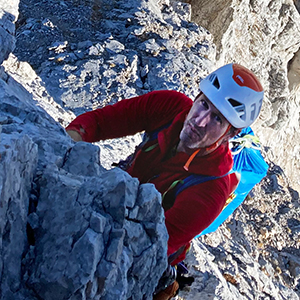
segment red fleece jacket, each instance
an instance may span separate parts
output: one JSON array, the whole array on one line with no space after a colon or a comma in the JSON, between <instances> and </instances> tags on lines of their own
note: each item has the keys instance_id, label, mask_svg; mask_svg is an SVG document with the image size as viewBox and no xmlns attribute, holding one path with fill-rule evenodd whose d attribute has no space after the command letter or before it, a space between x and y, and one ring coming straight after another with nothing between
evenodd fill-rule
<instances>
[{"instance_id":1,"label":"red fleece jacket","mask_svg":"<svg viewBox=\"0 0 300 300\"><path fill-rule=\"evenodd\" d=\"M156 91L144 95L122 101L78 116L66 129L79 131L84 141L91 142L134 134L143 131L150 132L168 123L172 122L170 126L160 131L157 140L151 141L138 152L132 166L127 170L130 175L138 178L141 183L152 182L160 193L164 194L175 180L182 179L188 176L192 173L205 175L220 176L225 174L232 168L233 160L228 145L222 145L208 155L194 158L187 172L183 167L190 156L185 153L177 151L175 155L170 155L171 151L179 142L179 134L182 128L184 120L194 101L183 94L175 91ZM173 190L169 191L164 198L163 205L165 212L165 221L169 236L168 247L168 256L183 246L188 245L190 240L209 226L222 210L225 202L237 184L236 176L232 174L187 188L174 199ZM142 151L154 143L158 143L157 147L148 152ZM175 264L186 256L183 254L171 264ZM84 128L84 133L80 132L80 128Z\"/></svg>"}]
</instances>

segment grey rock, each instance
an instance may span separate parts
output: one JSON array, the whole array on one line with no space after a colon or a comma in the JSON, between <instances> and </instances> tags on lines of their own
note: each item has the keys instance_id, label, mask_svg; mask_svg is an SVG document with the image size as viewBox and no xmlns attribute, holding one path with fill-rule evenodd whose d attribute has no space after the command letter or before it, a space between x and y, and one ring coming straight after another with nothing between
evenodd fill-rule
<instances>
[{"instance_id":1,"label":"grey rock","mask_svg":"<svg viewBox=\"0 0 300 300\"><path fill-rule=\"evenodd\" d=\"M137 202L139 209L138 214L136 218L136 220L143 220L146 222L160 223L162 221L161 219L161 215L159 214L160 208L161 198L159 194L155 193L155 191L153 188L153 184L144 184L142 189L139 190L138 198Z\"/></svg>"},{"instance_id":2,"label":"grey rock","mask_svg":"<svg viewBox=\"0 0 300 300\"><path fill-rule=\"evenodd\" d=\"M99 55L100 53L98 49L96 48L98 47L92 46L88 49L88 55ZM76 54L77 56L79 55L77 54ZM83 58L83 57L84 56L80 57Z\"/></svg>"},{"instance_id":3,"label":"grey rock","mask_svg":"<svg viewBox=\"0 0 300 300\"><path fill-rule=\"evenodd\" d=\"M19 0L13 0L9 2L9 3L5 1L1 1L0 6L0 60L0 64L7 59L9 54L14 50L15 46L15 22L18 17L18 8Z\"/></svg>"},{"instance_id":4,"label":"grey rock","mask_svg":"<svg viewBox=\"0 0 300 300\"><path fill-rule=\"evenodd\" d=\"M96 232L99 233L103 233L104 231L106 220L102 215L96 212L93 212L90 219L90 228Z\"/></svg>"},{"instance_id":5,"label":"grey rock","mask_svg":"<svg viewBox=\"0 0 300 300\"><path fill-rule=\"evenodd\" d=\"M126 295L133 295L132 299L136 299L132 290L138 285L143 286L138 288L145 299L150 299L159 278L166 267L166 249L167 235L159 196L156 190L147 202L152 202L155 207L160 207L159 216L162 226L153 231L153 226L141 221L126 220L125 211L138 205L138 193L143 190L138 181L119 169L107 171L99 164L99 147L84 142L73 144L60 125L44 111L48 107L54 118L68 116L43 90L33 71L32 76L28 74L23 87L9 74L7 83L0 81L1 87L1 152L0 186L1 202L1 254L1 299L35 299L34 293L44 299L83 299L87 298L126 299ZM146 271L152 281L145 286L142 282L136 281L130 270L137 259L133 253L138 253L138 260L149 260L140 247L151 248L151 253L157 258ZM18 79L22 78L23 71L30 68L21 65L14 69L14 59L11 59L10 72ZM140 244L136 234L127 234L132 226L136 228L137 222L141 222L139 235L149 242ZM152 245L148 236L150 231L157 245ZM103 271L106 267L109 272L102 279ZM26 231L27 221L30 227L30 232ZM131 286L128 282L136 282ZM34 242L34 246L28 245Z\"/></svg>"},{"instance_id":6,"label":"grey rock","mask_svg":"<svg viewBox=\"0 0 300 300\"><path fill-rule=\"evenodd\" d=\"M47 89L56 102L63 106L71 109L77 114L96 107L115 102L123 98L135 96L148 90L166 88L176 88L185 92L189 95L196 95L196 82L211 69L210 63L205 63L200 67L185 69L192 67L186 63L182 63L178 60L179 65L172 71L173 66L168 65L168 52L179 53L183 47L197 55L214 58L214 46L210 41L212 37L205 31L187 23L188 29L178 27L177 23L182 21L187 22L189 6L184 4L176 6L175 12L169 5L169 1L152 2L146 3L139 1L122 1L122 3L106 3L107 7L111 7L110 12L96 1L94 5L101 17L101 30L96 31L91 27L85 31L88 38L72 44L72 50L77 59L70 57L70 51L52 60L50 65L43 53L42 60L36 57L36 48L32 49L32 54L28 60L34 67L39 61L38 73L43 79ZM59 16L61 7L43 5L41 8L38 4L32 12L32 21L43 12L47 12L51 15L55 10ZM66 31L54 33L55 43L59 40L70 40ZM160 74L156 67L158 63L156 57L161 65L169 70L170 74ZM208 43L209 52L196 47L197 42L201 44ZM87 20L89 16L83 14L88 12L88 5L86 10L79 11L82 18ZM171 41L170 45L165 49L161 42L166 39ZM22 57L23 47L17 47L16 54ZM22 45L27 42L26 37L21 36L18 40ZM150 73L141 72L144 65L148 65ZM71 14L75 13L77 8L67 6ZM132 50L136 51L136 58L132 61ZM144 41L144 48L140 49L141 43L140 38ZM43 43L53 45L52 39ZM176 80L179 76L183 83L179 84ZM28 39L35 35L34 29ZM93 61L86 61L89 55ZM128 6L128 11L120 9ZM132 33L139 31L138 37ZM168 7L172 12L171 16L168 11ZM185 53L182 58L186 62ZM151 44L154 39L157 43ZM66 37L61 37L62 32ZM19 28L21 33L23 28ZM190 74L195 74L191 78ZM173 19L180 20L175 22ZM35 9L39 9L38 13Z\"/></svg>"},{"instance_id":7,"label":"grey rock","mask_svg":"<svg viewBox=\"0 0 300 300\"><path fill-rule=\"evenodd\" d=\"M89 40L87 41L79 42L77 47L79 48L77 49L86 49L92 46L94 44Z\"/></svg>"},{"instance_id":8,"label":"grey rock","mask_svg":"<svg viewBox=\"0 0 300 300\"><path fill-rule=\"evenodd\" d=\"M121 170L113 170L104 172L99 175L95 169L92 181L86 180L78 168L78 174L67 173L64 169L58 170L49 166L38 181L40 192L39 200L36 213L41 221L40 227L36 229L36 237L35 246L37 255L29 270L31 274L29 284L42 299L51 299L54 294L57 299L77 297L87 297L86 290L98 291L97 295L109 299L117 296L124 300L127 293L134 293L128 289L127 281L132 277L137 275L129 273L129 269L136 264L136 257L146 263L149 257L145 249L151 249L151 255L158 258L154 263L160 268L154 271L152 263L143 272L145 278L151 275L153 278L150 285L141 289L141 293L149 298L154 289L155 284L166 267L165 256L161 256L156 253L161 248L162 244L153 245L147 234L148 223L141 221L139 223L125 220L125 207L137 205L138 201L132 201L137 195L138 189L143 190L143 186L139 186L137 181ZM152 232L153 237L166 244L166 229L157 227L160 232ZM128 268L124 270L123 263L124 258L128 261ZM86 153L85 149L79 146L82 152L78 152L79 158L81 153ZM162 209L159 216L163 225ZM155 197L157 203L160 207L159 198ZM82 288L80 295L75 293ZM66 157L67 162L72 157ZM128 255L124 257L124 251Z\"/></svg>"},{"instance_id":9,"label":"grey rock","mask_svg":"<svg viewBox=\"0 0 300 300\"><path fill-rule=\"evenodd\" d=\"M105 170L100 164L100 152L99 148L89 143L79 142L74 145L69 151L67 155L67 158L65 162L62 167L64 169L68 172L74 174L85 176L90 176L101 175L99 174Z\"/></svg>"},{"instance_id":10,"label":"grey rock","mask_svg":"<svg viewBox=\"0 0 300 300\"><path fill-rule=\"evenodd\" d=\"M64 52L68 44L68 42L66 41L62 42L55 42L48 48L50 51L53 50L56 52L54 53L59 53Z\"/></svg>"},{"instance_id":11,"label":"grey rock","mask_svg":"<svg viewBox=\"0 0 300 300\"><path fill-rule=\"evenodd\" d=\"M125 225L126 232L128 236L129 242L130 240L129 247L135 257L138 257L142 255L141 250L144 251L144 250L149 248L152 246L152 242L143 227L140 223L126 222Z\"/></svg>"},{"instance_id":12,"label":"grey rock","mask_svg":"<svg viewBox=\"0 0 300 300\"><path fill-rule=\"evenodd\" d=\"M106 62L110 63L108 64L113 64L119 66L120 68L124 68L128 65L127 58L125 55L121 55L119 54L117 55L116 55Z\"/></svg>"},{"instance_id":13,"label":"grey rock","mask_svg":"<svg viewBox=\"0 0 300 300\"><path fill-rule=\"evenodd\" d=\"M149 53L155 56L157 56L159 54L161 47L156 43L155 39L150 39L146 41L140 46L141 50L143 50L147 53Z\"/></svg>"},{"instance_id":14,"label":"grey rock","mask_svg":"<svg viewBox=\"0 0 300 300\"><path fill-rule=\"evenodd\" d=\"M120 256L122 252L123 244L124 243L125 231L124 229L115 229L113 228L110 234L110 242L108 246L107 247L106 256L106 260L115 264L120 260ZM126 232L127 235L129 233L127 232Z\"/></svg>"},{"instance_id":15,"label":"grey rock","mask_svg":"<svg viewBox=\"0 0 300 300\"><path fill-rule=\"evenodd\" d=\"M34 212L32 213L28 216L28 223L31 227L33 229L37 229L39 226L39 216Z\"/></svg>"},{"instance_id":16,"label":"grey rock","mask_svg":"<svg viewBox=\"0 0 300 300\"><path fill-rule=\"evenodd\" d=\"M108 40L103 44L105 45L105 49L114 54L114 53L118 53L125 49L125 46L121 43L115 40Z\"/></svg>"},{"instance_id":17,"label":"grey rock","mask_svg":"<svg viewBox=\"0 0 300 300\"><path fill-rule=\"evenodd\" d=\"M15 38L11 35L7 33L8 32L1 27L0 28L0 41L1 45L0 52L1 57L0 61L1 63L6 59L7 59L9 54L13 51L15 44Z\"/></svg>"},{"instance_id":18,"label":"grey rock","mask_svg":"<svg viewBox=\"0 0 300 300\"><path fill-rule=\"evenodd\" d=\"M0 247L1 251L0 266L1 297L7 297L7 299L21 288L22 284L21 280L22 276L22 257L27 245L26 227L29 204L29 196L37 162L37 145L26 135L9 135L0 133L1 142L0 145L0 196L1 200L0 213Z\"/></svg>"},{"instance_id":19,"label":"grey rock","mask_svg":"<svg viewBox=\"0 0 300 300\"><path fill-rule=\"evenodd\" d=\"M103 238L101 234L98 234L92 230L88 228L84 233L74 245L70 255L67 268L65 270L65 276L68 278L72 278L72 286L74 286L74 291L81 287L86 285L92 279L97 267L98 262L104 251Z\"/></svg>"}]
</instances>

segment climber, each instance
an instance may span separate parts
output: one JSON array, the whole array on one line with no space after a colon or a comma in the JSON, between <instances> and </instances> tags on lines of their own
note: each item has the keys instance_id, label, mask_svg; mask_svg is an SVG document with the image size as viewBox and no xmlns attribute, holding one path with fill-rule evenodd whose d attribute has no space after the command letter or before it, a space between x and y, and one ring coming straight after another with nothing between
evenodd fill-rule
<instances>
[{"instance_id":1,"label":"climber","mask_svg":"<svg viewBox=\"0 0 300 300\"><path fill-rule=\"evenodd\" d=\"M165 211L165 222L169 235L168 248L169 264L174 266L183 260L190 241L198 234L208 227L221 212L226 200L238 184L237 175L229 172L233 164L233 160L229 149L228 140L239 133L241 129L250 126L258 116L261 108L263 97L263 89L259 81L251 71L241 65L233 63L223 66L210 74L200 82L200 92L194 102L182 93L174 91L155 91L82 114L69 124L66 130L73 140L91 142L134 134L138 132L145 131L146 138L131 157L119 165L132 176L138 178L141 183L153 183L159 192L163 195L162 205ZM191 186L176 194L174 187L181 180L185 178L191 174L198 174L216 177L215 179ZM157 290L156 299L171 299L178 288L177 282L172 279L166 284L168 288L161 292ZM167 272L167 277L175 276L172 270Z\"/></svg>"}]
</instances>

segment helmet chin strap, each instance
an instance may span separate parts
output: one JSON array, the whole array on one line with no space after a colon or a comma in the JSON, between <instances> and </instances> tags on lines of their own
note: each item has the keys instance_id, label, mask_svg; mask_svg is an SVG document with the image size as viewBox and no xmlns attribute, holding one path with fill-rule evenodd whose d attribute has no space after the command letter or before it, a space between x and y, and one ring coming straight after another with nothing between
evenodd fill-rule
<instances>
[{"instance_id":1,"label":"helmet chin strap","mask_svg":"<svg viewBox=\"0 0 300 300\"><path fill-rule=\"evenodd\" d=\"M204 150L204 153L215 149L219 146L218 144L226 135L230 130L232 126L233 125L229 124L224 134L215 142L211 145L206 147L200 148L194 151L189 158L185 164L184 167L185 170L188 171L189 165L190 165L192 161L199 152L200 150Z\"/></svg>"}]
</instances>

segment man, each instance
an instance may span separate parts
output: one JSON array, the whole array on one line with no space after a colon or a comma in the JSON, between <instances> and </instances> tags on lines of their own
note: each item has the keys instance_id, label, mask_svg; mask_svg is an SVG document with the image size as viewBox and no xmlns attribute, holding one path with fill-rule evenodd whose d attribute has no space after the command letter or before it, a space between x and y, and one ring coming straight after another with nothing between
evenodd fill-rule
<instances>
[{"instance_id":1,"label":"man","mask_svg":"<svg viewBox=\"0 0 300 300\"><path fill-rule=\"evenodd\" d=\"M240 132L242 128L250 126L256 119L260 111L263 98L263 89L259 81L251 71L238 64L228 64L216 70L200 82L200 92L194 102L183 94L175 91L157 91L133 98L121 101L114 105L91 111L77 117L66 129L69 135L76 141L84 141L91 142L133 134L143 131L151 135L156 132L155 138L151 138L142 145L135 153L133 158L125 169L130 175L139 179L141 183L151 182L163 196L162 204L165 211L165 222L169 234L168 253L172 266L183 260L190 241L212 223L222 210L226 200L238 184L238 180L235 174L228 173L232 167L233 161L229 147L228 140ZM215 179L191 186L176 195L174 187L179 181L185 178L191 174L198 174L217 177ZM161 296L157 295L157 299L170 299L177 287L173 284L167 294Z\"/></svg>"}]
</instances>

